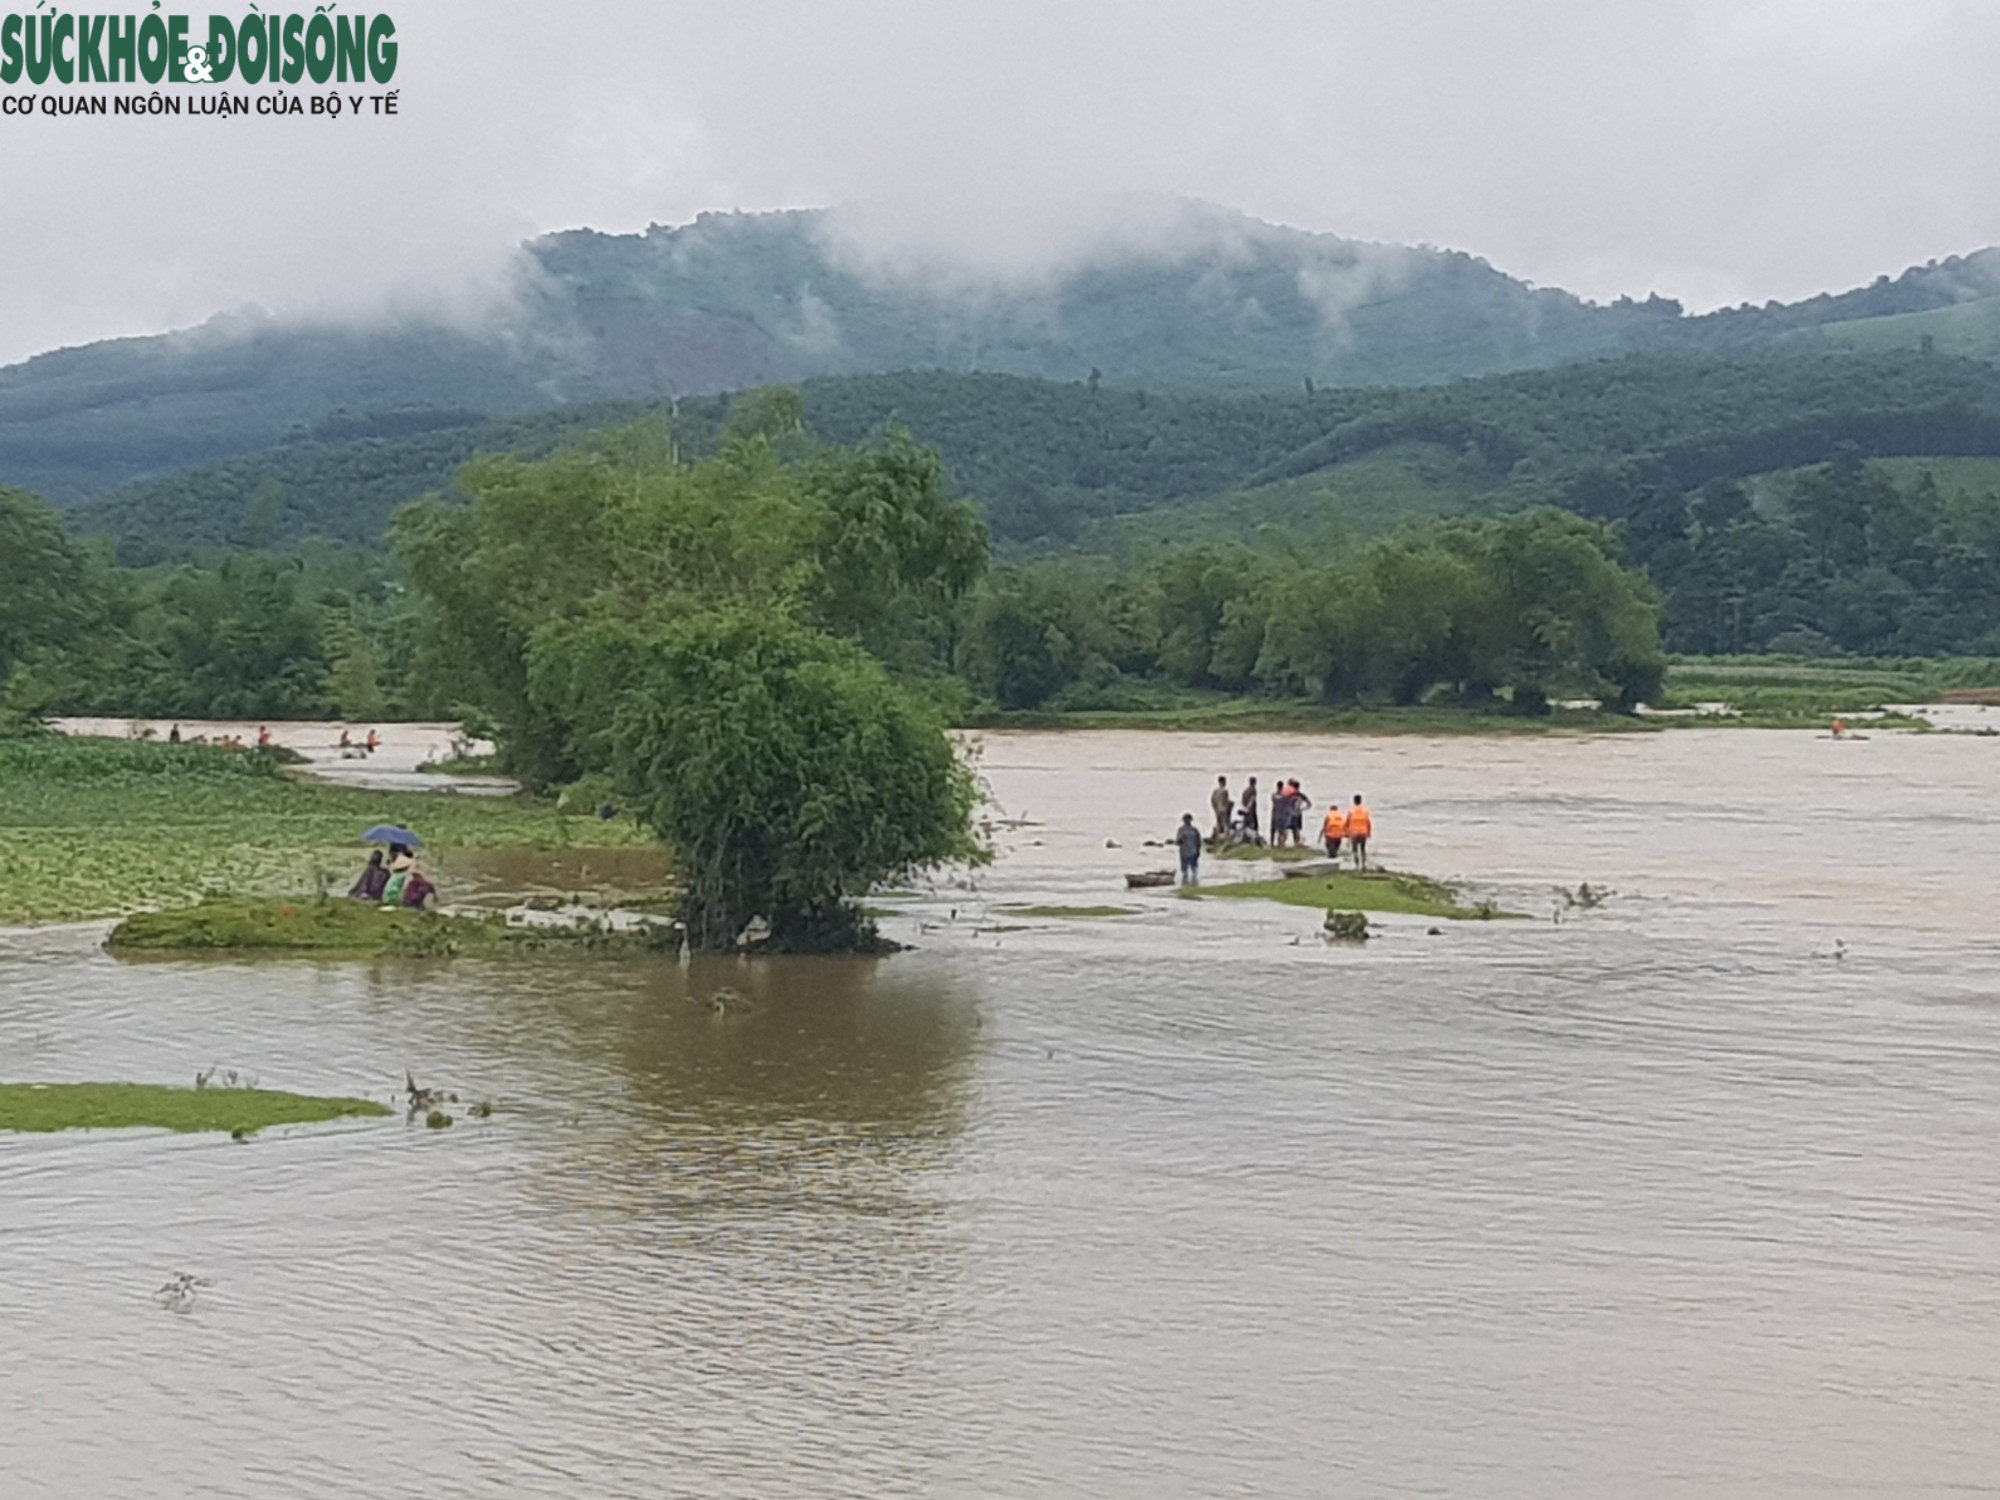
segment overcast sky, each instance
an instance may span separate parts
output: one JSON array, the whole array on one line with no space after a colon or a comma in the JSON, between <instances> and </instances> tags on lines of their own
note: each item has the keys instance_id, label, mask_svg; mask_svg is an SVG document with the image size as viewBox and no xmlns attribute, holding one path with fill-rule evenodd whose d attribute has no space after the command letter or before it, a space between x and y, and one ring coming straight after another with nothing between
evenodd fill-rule
<instances>
[{"instance_id":1,"label":"overcast sky","mask_svg":"<svg viewBox=\"0 0 2000 1500\"><path fill-rule=\"evenodd\" d=\"M710 210L868 202L870 231L899 246L1004 269L1076 253L1104 226L1103 193L1186 194L1305 229L1468 250L1517 275L1599 298L1658 291L1699 307L1838 289L2000 238L2000 5L1990 0L1038 0L605 0L399 0L399 118L0 119L0 361L95 338L181 326L243 304L356 312L480 297L520 238L576 225L628 231Z\"/></svg>"}]
</instances>

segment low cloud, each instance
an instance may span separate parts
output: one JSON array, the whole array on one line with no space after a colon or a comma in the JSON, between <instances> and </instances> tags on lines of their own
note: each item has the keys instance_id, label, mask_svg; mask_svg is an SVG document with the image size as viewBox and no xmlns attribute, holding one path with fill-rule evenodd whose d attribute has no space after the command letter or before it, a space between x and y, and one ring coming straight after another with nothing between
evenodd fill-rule
<instances>
[{"instance_id":1,"label":"low cloud","mask_svg":"<svg viewBox=\"0 0 2000 1500\"><path fill-rule=\"evenodd\" d=\"M1963 0L1647 0L1611 8L1584 0L1431 0L1391 7L1354 0L1250 0L1229 9L1190 0L1013 1L779 0L743 8L606 1L565 22L538 0L432 0L399 19L401 112L396 118L176 120L10 118L0 162L0 361L69 342L197 324L221 309L257 304L285 317L477 316L513 294L523 240L580 224L625 233L718 210L850 205L828 219L828 252L861 270L965 287L1035 288L1110 254L1180 254L1192 235L1223 245L1235 229L1185 207L1191 199L1370 243L1456 245L1511 273L1600 299L1659 291L1693 307L1810 295L2000 239L2000 92L1990 86L2000 10ZM1394 283L1394 260L1369 254L1352 271L1331 263L1301 285L1333 318Z\"/></svg>"}]
</instances>

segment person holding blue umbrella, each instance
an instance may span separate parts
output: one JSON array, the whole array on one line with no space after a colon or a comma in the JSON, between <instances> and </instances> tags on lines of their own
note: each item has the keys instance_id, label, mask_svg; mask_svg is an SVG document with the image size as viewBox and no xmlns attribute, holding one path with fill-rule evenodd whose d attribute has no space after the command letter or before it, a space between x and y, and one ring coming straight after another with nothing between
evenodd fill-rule
<instances>
[{"instance_id":1,"label":"person holding blue umbrella","mask_svg":"<svg viewBox=\"0 0 2000 1500\"><path fill-rule=\"evenodd\" d=\"M387 899L389 888L400 865L401 872L407 872L412 862L412 850L423 842L413 831L399 825L382 824L372 827L362 835L362 842L388 845L386 858L382 849L372 850L366 867L348 894L355 899L381 903Z\"/></svg>"}]
</instances>

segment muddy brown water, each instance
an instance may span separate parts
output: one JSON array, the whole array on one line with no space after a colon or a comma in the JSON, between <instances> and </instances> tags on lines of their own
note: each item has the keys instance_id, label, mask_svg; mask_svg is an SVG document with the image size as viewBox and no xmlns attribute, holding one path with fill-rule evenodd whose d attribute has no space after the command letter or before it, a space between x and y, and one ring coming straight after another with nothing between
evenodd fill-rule
<instances>
[{"instance_id":1,"label":"muddy brown water","mask_svg":"<svg viewBox=\"0 0 2000 1500\"><path fill-rule=\"evenodd\" d=\"M113 963L91 927L0 933L0 1077L185 1079L219 1061L279 1086L390 1096L405 1070L498 1108L442 1132L373 1120L230 1141L133 1133L0 1138L0 1493L110 1497L483 1496L1966 1496L2000 1489L2000 945L1995 945L1998 746L1976 738L1685 732L1557 740L1356 740L1130 735L985 737L982 766L1012 826L993 869L886 903L917 952L869 962ZM1392 918L1365 950L1323 946L1311 912L1121 889L1222 771L1370 798L1383 860L1468 881L1537 920L1443 926ZM1112 903L1138 909L1120 921L1030 921L1010 905ZM1554 922L1556 884L1614 888L1604 907ZM212 1280L185 1313L151 1295L176 1270Z\"/></svg>"}]
</instances>

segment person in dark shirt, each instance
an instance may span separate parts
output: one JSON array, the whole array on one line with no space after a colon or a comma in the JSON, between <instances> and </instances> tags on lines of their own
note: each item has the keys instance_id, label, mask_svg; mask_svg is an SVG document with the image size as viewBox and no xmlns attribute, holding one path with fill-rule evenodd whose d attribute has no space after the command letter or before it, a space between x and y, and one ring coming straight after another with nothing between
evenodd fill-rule
<instances>
[{"instance_id":1,"label":"person in dark shirt","mask_svg":"<svg viewBox=\"0 0 2000 1500\"><path fill-rule=\"evenodd\" d=\"M389 879L389 871L385 865L383 851L377 848L371 852L366 867L348 893L349 898L371 902L380 902Z\"/></svg>"},{"instance_id":2,"label":"person in dark shirt","mask_svg":"<svg viewBox=\"0 0 2000 1500\"><path fill-rule=\"evenodd\" d=\"M1192 813L1184 813L1182 823L1176 833L1176 839L1180 860L1179 883L1183 885L1197 885L1199 881L1198 867L1203 849L1203 837L1201 831L1195 824Z\"/></svg>"},{"instance_id":3,"label":"person in dark shirt","mask_svg":"<svg viewBox=\"0 0 2000 1500\"><path fill-rule=\"evenodd\" d=\"M1270 842L1272 847L1282 847L1291 826L1291 818L1294 800L1284 780L1280 777L1270 800Z\"/></svg>"}]
</instances>

